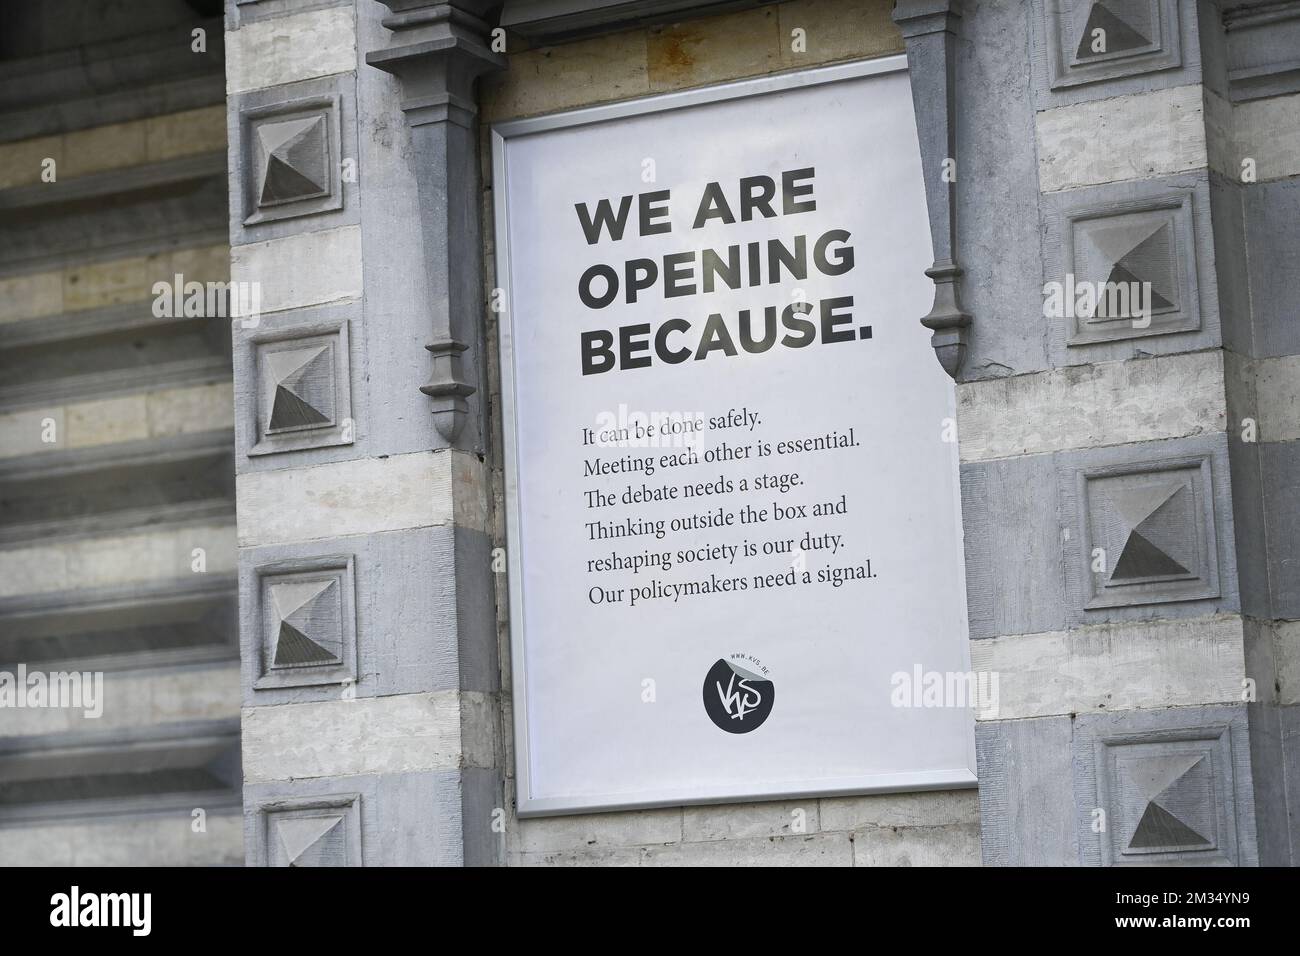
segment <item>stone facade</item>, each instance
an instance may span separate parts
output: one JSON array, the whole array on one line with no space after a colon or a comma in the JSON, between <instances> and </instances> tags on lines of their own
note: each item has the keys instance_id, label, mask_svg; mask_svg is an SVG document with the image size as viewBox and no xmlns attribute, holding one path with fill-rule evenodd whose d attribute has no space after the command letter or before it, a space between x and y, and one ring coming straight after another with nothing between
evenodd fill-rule
<instances>
[{"instance_id":1,"label":"stone facade","mask_svg":"<svg viewBox=\"0 0 1300 956\"><path fill-rule=\"evenodd\" d=\"M968 95L958 113L957 149L967 188L959 188L958 237L973 323L958 392L969 598L975 659L1004 676L1001 714L978 727L984 860L990 864L1293 863L1296 838L1284 775L1297 757L1288 694L1277 665L1294 652L1285 645L1291 586L1287 567L1268 543L1293 537L1276 495L1290 481L1284 443L1259 424L1271 416L1269 366L1282 351L1275 302L1277 274L1293 274L1296 249L1282 223L1293 218L1295 164L1277 152L1300 118L1295 87L1259 85L1281 68L1266 48L1276 31L1295 31L1298 13L1239 3L1134 4L1125 47L1097 56L1088 41L1099 4L1060 2L972 6L962 20L957 77L983 76L997 96ZM1112 275L1128 262L1162 295L1149 324L1097 321L1084 329L1067 319L1045 317L1041 290L1070 272ZM1181 813L1156 841L1154 818L1176 803ZM1262 112L1291 118L1266 131L1254 119Z\"/></svg>"},{"instance_id":2,"label":"stone facade","mask_svg":"<svg viewBox=\"0 0 1300 956\"><path fill-rule=\"evenodd\" d=\"M99 717L77 708L0 709L0 862L75 865L242 864L232 398L229 341L224 319L171 307L189 282L219 284L229 281L221 9L164 0L143 0L128 20L110 4L54 2L8 5L0 16L0 488L0 672L103 674Z\"/></svg>"},{"instance_id":3,"label":"stone facade","mask_svg":"<svg viewBox=\"0 0 1300 956\"><path fill-rule=\"evenodd\" d=\"M228 657L116 677L152 696L105 715L105 746L137 752L182 726L196 754L230 733L239 684L244 856L249 865L1292 865L1300 848L1291 808L1300 797L1300 591L1293 587L1300 365L1294 317L1300 261L1300 87L1294 67L1300 4L1235 0L816 0L567 4L556 0L225 0L225 137L209 128L212 102L113 118L115 126L44 125L29 110L0 170L2 195L35 205L40 157L57 154L87 191L152 164L178 178L227 173L229 204L214 241L191 210L203 189L157 200L168 229L132 240L110 216L94 227L114 254L89 254L50 226L38 259L29 243L0 240L0 334L44 344L56 315L65 340L111 328L154 272L195 272L230 239L230 278L259 289L259 315L229 324L235 397L214 365L153 363L149 388L75 380L37 363L2 416L5 496L41 513L33 481L122 465L115 449L147 464L234 454L235 479L225 507L173 507L164 521L7 522L0 541L0 616L60 619L39 634L89 630L106 594L151 606L196 533L208 540L208 569L238 593L239 680ZM908 56L933 246L934 308L921 321L956 388L972 666L1000 675L1000 707L976 725L980 788L516 819L507 583L496 559L506 540L489 127L494 123L752 77L904 53ZM1115 307L1081 316L1052 311L1048 289L1077 280L1150 282L1147 322ZM152 839L162 861L233 862L238 853L192 850L185 813L151 834L144 818L121 817L122 841ZM20 761L59 760L76 735L25 714L19 734L0 740ZM0 828L16 859L52 839L77 847L96 807L71 820ZM55 420L67 450L45 450L38 428ZM235 832L227 815L208 837Z\"/></svg>"}]
</instances>

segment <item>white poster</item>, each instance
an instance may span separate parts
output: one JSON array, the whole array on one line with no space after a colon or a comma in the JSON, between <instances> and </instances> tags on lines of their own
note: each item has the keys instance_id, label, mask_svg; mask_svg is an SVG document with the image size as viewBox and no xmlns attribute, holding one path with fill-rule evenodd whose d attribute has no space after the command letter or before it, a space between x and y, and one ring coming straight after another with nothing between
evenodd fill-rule
<instances>
[{"instance_id":1,"label":"white poster","mask_svg":"<svg viewBox=\"0 0 1300 956\"><path fill-rule=\"evenodd\" d=\"M934 297L923 183L905 61L899 56L499 125L493 131L507 479L510 604L519 812L529 814L970 785L974 780L972 713L960 690L970 688L952 386L919 323Z\"/></svg>"}]
</instances>

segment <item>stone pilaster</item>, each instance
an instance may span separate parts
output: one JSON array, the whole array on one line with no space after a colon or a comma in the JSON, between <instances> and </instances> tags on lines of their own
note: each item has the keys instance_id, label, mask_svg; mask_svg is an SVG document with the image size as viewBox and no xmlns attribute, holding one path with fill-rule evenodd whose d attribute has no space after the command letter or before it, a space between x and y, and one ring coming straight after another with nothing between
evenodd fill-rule
<instances>
[{"instance_id":1,"label":"stone pilaster","mask_svg":"<svg viewBox=\"0 0 1300 956\"><path fill-rule=\"evenodd\" d=\"M502 805L495 695L498 681L482 424L484 379L474 76L496 62L487 47L482 4L355 0L295 13L240 4L231 20L231 76L232 180L235 277L261 283L262 315L236 332L245 828L249 863L261 865L456 865L499 861L492 811ZM275 161L298 174L275 181L303 195L267 194L266 171Z\"/></svg>"},{"instance_id":2,"label":"stone pilaster","mask_svg":"<svg viewBox=\"0 0 1300 956\"><path fill-rule=\"evenodd\" d=\"M468 397L482 393L484 384L482 323L478 320L482 285L478 191L476 78L486 71L505 67L505 58L488 49L488 24L481 19L495 5L485 0L465 0L455 3L416 3L411 0L383 0L393 13L382 21L394 33L389 45L366 54L369 65L395 74L401 82L401 109L406 119L415 156L426 291L424 306L431 328L428 349L434 359L430 380L420 390L430 397L438 431L451 444L459 438L468 413ZM466 441L482 445L481 421Z\"/></svg>"}]
</instances>

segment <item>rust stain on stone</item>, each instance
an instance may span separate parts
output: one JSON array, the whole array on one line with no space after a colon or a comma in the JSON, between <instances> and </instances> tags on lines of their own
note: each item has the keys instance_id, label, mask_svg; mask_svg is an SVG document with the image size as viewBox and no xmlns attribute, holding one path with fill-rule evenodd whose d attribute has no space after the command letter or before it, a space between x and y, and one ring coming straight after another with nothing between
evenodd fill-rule
<instances>
[{"instance_id":1,"label":"rust stain on stone","mask_svg":"<svg viewBox=\"0 0 1300 956\"><path fill-rule=\"evenodd\" d=\"M689 72L696 65L696 59L691 49L703 38L689 31L676 29L652 36L648 51L649 69L652 75L658 72L677 74Z\"/></svg>"}]
</instances>

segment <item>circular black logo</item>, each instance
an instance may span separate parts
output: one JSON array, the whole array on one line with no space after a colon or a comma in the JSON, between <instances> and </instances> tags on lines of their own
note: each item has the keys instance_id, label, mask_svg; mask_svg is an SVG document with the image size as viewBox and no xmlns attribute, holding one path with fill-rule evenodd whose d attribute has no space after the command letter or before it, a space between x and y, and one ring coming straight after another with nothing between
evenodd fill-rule
<instances>
[{"instance_id":1,"label":"circular black logo","mask_svg":"<svg viewBox=\"0 0 1300 956\"><path fill-rule=\"evenodd\" d=\"M741 734L751 732L763 724L772 711L774 700L774 685L767 671L759 661L749 655L735 654L729 659L720 659L708 670L703 685L703 701L706 712L715 725L728 733Z\"/></svg>"}]
</instances>

